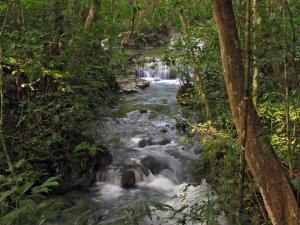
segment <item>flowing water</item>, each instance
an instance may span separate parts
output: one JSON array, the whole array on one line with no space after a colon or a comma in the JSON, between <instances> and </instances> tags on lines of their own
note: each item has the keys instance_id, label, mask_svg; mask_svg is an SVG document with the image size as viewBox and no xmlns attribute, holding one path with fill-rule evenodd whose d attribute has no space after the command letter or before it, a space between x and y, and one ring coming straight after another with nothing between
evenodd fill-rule
<instances>
[{"instance_id":1,"label":"flowing water","mask_svg":"<svg viewBox=\"0 0 300 225\"><path fill-rule=\"evenodd\" d=\"M87 209L91 209L93 213L95 224L109 224L119 220L121 216L114 214L122 208L129 208L141 202L148 201L156 201L168 204L178 209L186 204L195 204L199 202L206 202L210 193L208 183L192 177L188 175L194 162L201 157L201 145L197 142L183 143L184 135L177 131L175 118L178 113L176 103L176 94L180 84L179 79L170 79L171 69L158 60L155 64L148 64L137 70L140 76L151 81L150 87L135 94L124 96L120 103L114 110L115 117L105 119L100 135L113 154L113 163L104 171L98 172L97 181L85 196L81 195L82 203ZM142 223L150 225L166 224L175 224L175 222L167 219L168 213L156 212L160 219L146 220ZM184 201L170 198L175 195L185 195ZM71 195L70 199L76 197Z\"/></svg>"}]
</instances>

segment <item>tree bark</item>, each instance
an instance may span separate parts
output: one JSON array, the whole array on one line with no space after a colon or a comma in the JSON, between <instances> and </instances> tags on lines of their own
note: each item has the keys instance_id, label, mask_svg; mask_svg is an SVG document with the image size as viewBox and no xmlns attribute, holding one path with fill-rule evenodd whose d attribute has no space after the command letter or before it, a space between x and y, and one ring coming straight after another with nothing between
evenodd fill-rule
<instances>
[{"instance_id":1,"label":"tree bark","mask_svg":"<svg viewBox=\"0 0 300 225\"><path fill-rule=\"evenodd\" d=\"M248 126L247 128L248 110L248 106L247 102L249 98L249 78L251 70L251 65L250 61L251 55L250 51L251 33L251 29L250 25L251 19L251 8L250 4L251 0L246 0L246 11L245 15L246 15L245 21L246 21L245 25L246 29L245 36L245 68L244 73L245 71L244 87L243 94L244 92L243 109L243 122L242 126L243 133L241 139L240 164L241 162L240 171L240 179L238 197L238 214L239 224L242 224L242 217L244 209L244 186L246 169L246 165L245 154L247 142L247 134Z\"/></svg>"},{"instance_id":2,"label":"tree bark","mask_svg":"<svg viewBox=\"0 0 300 225\"><path fill-rule=\"evenodd\" d=\"M254 68L253 72L252 89L252 97L255 108L257 109L257 104L258 86L258 74L257 55L257 29L258 25L257 21L258 17L258 0L254 0L253 3L253 42L253 62Z\"/></svg>"},{"instance_id":3,"label":"tree bark","mask_svg":"<svg viewBox=\"0 0 300 225\"><path fill-rule=\"evenodd\" d=\"M101 7L101 1L99 0L93 0L93 2L91 4L88 15L86 18L85 22L84 29L87 29L96 19L99 15L100 5Z\"/></svg>"},{"instance_id":4,"label":"tree bark","mask_svg":"<svg viewBox=\"0 0 300 225\"><path fill-rule=\"evenodd\" d=\"M131 28L129 38L129 40L131 40L134 32L136 17L137 13L137 9L135 4L136 4L133 0L132 5L132 15L131 24Z\"/></svg>"},{"instance_id":5,"label":"tree bark","mask_svg":"<svg viewBox=\"0 0 300 225\"><path fill-rule=\"evenodd\" d=\"M290 90L288 78L288 53L287 55L288 47L287 27L286 20L286 7L285 0L282 0L282 15L284 31L285 40L284 51L283 62L284 60L284 68L283 75L284 79L283 83L285 100L285 121L287 140L288 151L288 155L289 173L290 177L293 177L293 172L292 159L293 153L292 155L291 142L290 121Z\"/></svg>"},{"instance_id":6,"label":"tree bark","mask_svg":"<svg viewBox=\"0 0 300 225\"><path fill-rule=\"evenodd\" d=\"M297 218L299 211L291 186L282 166L277 158L273 149L267 137L262 133L263 127L260 122L259 118L252 101L248 99L247 102L248 106L247 131L247 144L245 154L247 163L258 186L264 202L266 209L273 225L297 225L299 222ZM241 140L243 133L243 112L242 107L244 98L243 93L245 84L244 69L242 64L239 40L234 15L234 13L231 0L213 0L214 9L214 13L218 29L223 68L233 119L240 139Z\"/></svg>"}]
</instances>

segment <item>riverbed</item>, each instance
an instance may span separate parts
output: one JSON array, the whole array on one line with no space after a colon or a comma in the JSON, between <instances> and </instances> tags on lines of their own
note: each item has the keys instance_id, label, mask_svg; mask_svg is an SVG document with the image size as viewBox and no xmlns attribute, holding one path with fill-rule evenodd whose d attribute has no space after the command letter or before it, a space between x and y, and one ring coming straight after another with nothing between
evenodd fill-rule
<instances>
[{"instance_id":1,"label":"riverbed","mask_svg":"<svg viewBox=\"0 0 300 225\"><path fill-rule=\"evenodd\" d=\"M130 214L130 210L141 203L156 202L171 205L173 211L184 207L182 214L187 213L193 207L215 200L208 184L200 178L191 175L192 166L201 156L202 151L200 143L187 139L184 133L179 132L176 128L176 118L180 115L176 101L176 96L180 83L180 79L170 79L166 73L169 73L168 69L160 60L156 67L151 64L151 68L141 68L138 70L147 72L143 78L151 82L150 87L137 93L122 96L120 102L112 111L112 116L107 118L101 118L101 124L98 133L99 137L110 150L113 156L113 163L107 168L98 172L96 183L85 191L69 193L64 199L74 207L70 211L65 213L65 218L58 224L71 224L77 221L79 225L85 221L89 224L124 224L123 219ZM167 224L175 224L182 215L176 215L170 218L171 212L161 212L152 208L152 220L146 218L141 220L140 224L154 225ZM187 219L185 224L192 224L192 220Z\"/></svg>"}]
</instances>

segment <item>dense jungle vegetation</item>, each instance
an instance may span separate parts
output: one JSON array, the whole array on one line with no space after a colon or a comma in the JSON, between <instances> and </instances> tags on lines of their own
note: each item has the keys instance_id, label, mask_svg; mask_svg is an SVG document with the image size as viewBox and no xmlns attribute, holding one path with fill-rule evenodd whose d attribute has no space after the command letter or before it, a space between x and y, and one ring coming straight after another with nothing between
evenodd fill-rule
<instances>
[{"instance_id":1,"label":"dense jungle vegetation","mask_svg":"<svg viewBox=\"0 0 300 225\"><path fill-rule=\"evenodd\" d=\"M207 180L217 195L216 203L222 210L230 224L249 224L300 225L300 66L300 1L296 0L76 0L0 0L0 189L0 225L52 224L68 208L64 202L56 200L53 196L62 195L73 190L89 187L95 180L95 173L110 164L113 158L109 148L99 137L99 120L110 115L112 106L117 105L121 95L118 81L132 75L132 54L126 53L125 49L163 48L165 52L161 56L168 65L177 67L177 73L182 83L177 95L177 99L182 117L177 118L177 128L185 131L186 141L198 139L203 147L203 153L191 173ZM206 204L204 208L193 204L191 212L184 214L177 220L177 224L187 224L188 218L196 224L218 224L216 207ZM157 212L147 205L130 209L131 217L122 224L140 224L141 219ZM172 47L166 47L177 32L180 36ZM172 210L168 206L155 203L157 210ZM90 224L88 220L78 220L77 224Z\"/></svg>"}]
</instances>

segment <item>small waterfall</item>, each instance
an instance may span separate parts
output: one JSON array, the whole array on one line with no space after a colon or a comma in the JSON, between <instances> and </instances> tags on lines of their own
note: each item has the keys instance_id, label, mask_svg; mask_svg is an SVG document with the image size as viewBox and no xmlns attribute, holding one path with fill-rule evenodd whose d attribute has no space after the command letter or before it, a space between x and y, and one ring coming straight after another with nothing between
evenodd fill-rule
<instances>
[{"instance_id":1,"label":"small waterfall","mask_svg":"<svg viewBox=\"0 0 300 225\"><path fill-rule=\"evenodd\" d=\"M117 185L121 185L121 174L119 169L108 169L104 171L99 171L99 173L97 175L97 181L100 182L105 182L111 184Z\"/></svg>"},{"instance_id":2,"label":"small waterfall","mask_svg":"<svg viewBox=\"0 0 300 225\"><path fill-rule=\"evenodd\" d=\"M136 69L136 73L139 77L144 78L159 80L161 79L164 80L174 79L177 77L176 74L175 70L166 65L161 59L155 59L155 61L151 62L145 63L143 67L141 68Z\"/></svg>"},{"instance_id":3,"label":"small waterfall","mask_svg":"<svg viewBox=\"0 0 300 225\"><path fill-rule=\"evenodd\" d=\"M147 146L139 149L139 152L135 153L137 158L133 161L126 163L122 163L116 168L108 168L103 171L99 171L97 175L97 182L102 185L105 184L117 186L121 188L131 188L136 187L136 185L155 188L155 187L159 190L172 190L174 186L180 184L183 179L182 171L183 169L181 163L176 159L171 156L167 153L163 152L159 152L156 150L158 147L163 148L163 147L155 145ZM170 188L165 188L161 189L162 184ZM148 150L151 154L147 153Z\"/></svg>"}]
</instances>

